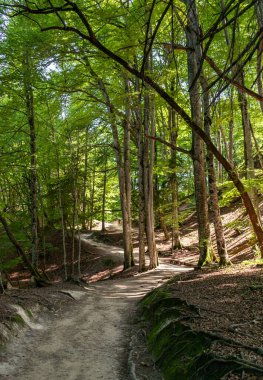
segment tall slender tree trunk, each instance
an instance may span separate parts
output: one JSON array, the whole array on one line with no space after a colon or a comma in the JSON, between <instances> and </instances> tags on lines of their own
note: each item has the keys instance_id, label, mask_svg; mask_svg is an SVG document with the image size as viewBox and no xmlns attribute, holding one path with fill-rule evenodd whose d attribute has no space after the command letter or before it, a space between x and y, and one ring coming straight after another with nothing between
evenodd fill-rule
<instances>
[{"instance_id":1,"label":"tall slender tree trunk","mask_svg":"<svg viewBox=\"0 0 263 380\"><path fill-rule=\"evenodd\" d=\"M30 60L29 53L27 50L24 55L23 66L24 93L25 97L27 119L29 127L30 135L30 176L29 180L30 200L31 221L32 257L32 265L37 267L38 263L38 251L39 247L38 224L38 203L37 194L38 190L37 179L37 169L36 146L36 128L35 124L34 101L34 97L31 76L31 65Z\"/></svg>"},{"instance_id":2,"label":"tall slender tree trunk","mask_svg":"<svg viewBox=\"0 0 263 380\"><path fill-rule=\"evenodd\" d=\"M71 237L72 241L71 260L71 275L74 276L75 268L75 232L76 222L77 208L77 204L76 185L76 177L75 170L77 169L72 169L74 170L73 179L73 184L72 197L73 201L72 220L72 226Z\"/></svg>"},{"instance_id":3,"label":"tall slender tree trunk","mask_svg":"<svg viewBox=\"0 0 263 380\"><path fill-rule=\"evenodd\" d=\"M64 213L64 209L62 201L62 192L60 182L59 185L58 195L59 201L59 205L61 220L62 235L63 253L63 259L64 273L65 279L66 281L68 277L67 268L67 256L66 241L65 222ZM57 170L57 175L58 181L60 181L59 166Z\"/></svg>"},{"instance_id":4,"label":"tall slender tree trunk","mask_svg":"<svg viewBox=\"0 0 263 380\"><path fill-rule=\"evenodd\" d=\"M158 257L156 247L155 238L154 203L153 199L154 193L153 169L154 163L154 140L150 140L144 136L147 135L155 135L155 114L153 96L150 92L150 87L146 85L144 87L144 101L143 122L144 144L143 162L144 162L143 178L145 209L145 223L146 233L148 252L150 260L149 269L153 269L157 267L158 263ZM148 19L149 27L147 27L148 33L150 35L146 35L146 42L144 56L144 65L143 70L148 71L152 71L152 51L147 40L150 36L152 32L151 29L149 12L147 9L147 4L145 1L146 13Z\"/></svg>"},{"instance_id":5,"label":"tall slender tree trunk","mask_svg":"<svg viewBox=\"0 0 263 380\"><path fill-rule=\"evenodd\" d=\"M225 239L223 226L218 201L218 191L216 181L216 177L214 165L214 158L211 152L208 149L206 155L208 174L208 178L210 201L210 212L212 216L215 231L217 250L220 260L220 266L227 266L230 262L228 255ZM202 75L200 79L203 91L203 98L204 120L204 129L207 135L210 136L211 117L210 108L210 95L206 78Z\"/></svg>"},{"instance_id":6,"label":"tall slender tree trunk","mask_svg":"<svg viewBox=\"0 0 263 380\"><path fill-rule=\"evenodd\" d=\"M131 258L131 266L135 265L134 260L133 253L132 230L131 202L131 185L130 162L130 155L131 133L131 109L130 90L130 86L129 79L126 75L124 78L124 84L126 99L126 106L124 124L124 165L125 187L126 194L127 222L127 245L129 246L129 250Z\"/></svg>"},{"instance_id":7,"label":"tall slender tree trunk","mask_svg":"<svg viewBox=\"0 0 263 380\"><path fill-rule=\"evenodd\" d=\"M99 87L104 97L109 114L113 138L113 143L117 164L119 184L120 195L122 215L123 225L123 234L124 256L124 269L130 268L133 264L132 244L131 231L130 197L130 165L129 161L130 159L129 148L127 153L125 152L126 156L125 164L123 158L122 151L119 139L119 135L116 121L116 117L114 107L110 100L107 90L103 82L90 67L91 72L96 78L98 82ZM125 140L124 144L130 145L130 130L129 121L125 120ZM128 184L128 190L126 185Z\"/></svg>"},{"instance_id":8,"label":"tall slender tree trunk","mask_svg":"<svg viewBox=\"0 0 263 380\"><path fill-rule=\"evenodd\" d=\"M145 253L145 210L144 187L144 137L143 132L142 109L141 105L142 101L142 98L139 80L136 77L135 84L135 90L138 94L135 110L136 127L137 137L136 139L137 145L138 174L139 210L139 216L138 220L139 224L138 229L139 251L139 271L142 272L146 270ZM136 58L135 63L137 66Z\"/></svg>"},{"instance_id":9,"label":"tall slender tree trunk","mask_svg":"<svg viewBox=\"0 0 263 380\"><path fill-rule=\"evenodd\" d=\"M244 141L244 155L245 159L246 177L248 179L254 178L254 163L253 154L252 137L250 125L250 120L248 107L248 103L246 95L240 91L238 91L238 96L241 113L242 117L242 121ZM237 68L239 74L237 78L240 83L244 85L244 80L243 69Z\"/></svg>"},{"instance_id":10,"label":"tall slender tree trunk","mask_svg":"<svg viewBox=\"0 0 263 380\"><path fill-rule=\"evenodd\" d=\"M178 195L177 170L177 153L175 149L171 149L171 159L170 168L172 169L172 173L170 177L171 190L172 200L172 251L175 249L181 249L180 235L179 230L179 223L178 200ZM176 121L176 112L171 108L169 108L169 119L170 139L171 143L176 147L177 146L178 128ZM174 92L172 87L172 93Z\"/></svg>"},{"instance_id":11,"label":"tall slender tree trunk","mask_svg":"<svg viewBox=\"0 0 263 380\"><path fill-rule=\"evenodd\" d=\"M210 230L208 214L207 196L205 170L204 143L198 134L194 131L192 134L192 141L193 161L194 173L195 193L198 224L199 246L200 253L199 256L198 267L201 267L205 264L213 260L213 253L210 234ZM185 29L187 40L187 45L192 49L187 52L188 64L188 77L190 89L190 93L191 113L193 121L201 128L202 126L202 110L200 94L200 88L199 81L194 82L200 62L201 54L201 50L197 34L199 34L199 26L197 10L195 0L183 0L187 7L187 26Z\"/></svg>"},{"instance_id":12,"label":"tall slender tree trunk","mask_svg":"<svg viewBox=\"0 0 263 380\"><path fill-rule=\"evenodd\" d=\"M258 92L262 97L263 95L262 72L263 68L262 64L263 52L263 33L261 33L260 43L259 43L257 55L257 80ZM263 0L258 0L255 5L255 9L258 25L258 29L262 29L263 27ZM260 102L261 111L263 112L263 102Z\"/></svg>"},{"instance_id":13,"label":"tall slender tree trunk","mask_svg":"<svg viewBox=\"0 0 263 380\"><path fill-rule=\"evenodd\" d=\"M230 94L230 111L229 130L229 138L228 151L229 161L231 165L234 165L233 157L234 157L233 153L234 149L234 145L233 141L234 141L233 137L234 133L234 115L233 96L233 90L231 87Z\"/></svg>"},{"instance_id":14,"label":"tall slender tree trunk","mask_svg":"<svg viewBox=\"0 0 263 380\"><path fill-rule=\"evenodd\" d=\"M103 174L103 186L102 203L102 229L101 227L102 232L104 232L106 231L105 224L105 211L106 197L106 193L107 175L107 156L105 155L104 173Z\"/></svg>"},{"instance_id":15,"label":"tall slender tree trunk","mask_svg":"<svg viewBox=\"0 0 263 380\"><path fill-rule=\"evenodd\" d=\"M219 161L217 164L217 170L218 182L221 183L223 182L223 168L221 163ZM220 153L223 154L222 149L222 139L221 132L220 128L217 132L217 146Z\"/></svg>"},{"instance_id":16,"label":"tall slender tree trunk","mask_svg":"<svg viewBox=\"0 0 263 380\"><path fill-rule=\"evenodd\" d=\"M58 145L56 137L54 125L52 124L51 123L52 139L53 141L55 146L56 166L57 177L58 185L58 196L59 206L61 221L62 239L63 251L63 257L64 277L66 281L68 277L67 268L67 259L66 238L66 230L64 214L64 209L62 199L62 191L60 179L60 157ZM47 107L50 118L51 119L50 111L49 107L49 103L47 101Z\"/></svg>"},{"instance_id":17,"label":"tall slender tree trunk","mask_svg":"<svg viewBox=\"0 0 263 380\"><path fill-rule=\"evenodd\" d=\"M90 198L90 207L89 224L89 230L92 231L93 227L94 208L94 204L95 188L96 170L95 164L94 162L92 170L92 175L91 179L92 179L91 185Z\"/></svg>"},{"instance_id":18,"label":"tall slender tree trunk","mask_svg":"<svg viewBox=\"0 0 263 380\"><path fill-rule=\"evenodd\" d=\"M84 167L83 182L83 186L82 205L82 215L83 213L82 222L82 228L85 229L86 229L87 217L86 218L87 201L86 196L87 186L87 182L88 162L88 127L86 128L85 139L85 144L84 163Z\"/></svg>"},{"instance_id":19,"label":"tall slender tree trunk","mask_svg":"<svg viewBox=\"0 0 263 380\"><path fill-rule=\"evenodd\" d=\"M158 265L158 261L156 251L155 241L154 226L153 203L153 161L154 149L152 143L153 142L148 140L150 139L144 138L143 171L144 200L145 202L145 222L147 242L149 256L150 260L149 269L153 269ZM151 112L153 112L149 94L146 89L146 92L144 98L144 135L152 135L153 131L152 118Z\"/></svg>"},{"instance_id":20,"label":"tall slender tree trunk","mask_svg":"<svg viewBox=\"0 0 263 380\"><path fill-rule=\"evenodd\" d=\"M127 201L125 185L125 175L123 166L122 162L123 162L119 140L117 128L116 124L112 121L111 125L113 134L114 144L115 151L118 169L119 186L120 190L121 207L122 211L123 231L124 256L124 269L127 269L131 267L132 263L131 242L131 237L127 235L130 233L129 226L129 219L127 207Z\"/></svg>"}]
</instances>

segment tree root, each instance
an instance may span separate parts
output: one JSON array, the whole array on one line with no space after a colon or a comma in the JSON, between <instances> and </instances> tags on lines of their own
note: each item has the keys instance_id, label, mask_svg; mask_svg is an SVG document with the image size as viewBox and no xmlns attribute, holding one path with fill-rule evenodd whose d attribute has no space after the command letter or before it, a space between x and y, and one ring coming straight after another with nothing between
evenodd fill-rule
<instances>
[{"instance_id":1,"label":"tree root","mask_svg":"<svg viewBox=\"0 0 263 380\"><path fill-rule=\"evenodd\" d=\"M263 356L263 348L259 347L255 347L248 345L242 343L234 340L230 338L227 338L221 335L214 334L210 332L206 332L204 333L214 341L220 342L233 347L238 347L246 349L252 351L261 356Z\"/></svg>"},{"instance_id":2,"label":"tree root","mask_svg":"<svg viewBox=\"0 0 263 380\"><path fill-rule=\"evenodd\" d=\"M235 357L222 357L212 356L212 354L204 355L199 361L204 359L205 363L198 368L198 361L197 363L197 368L195 368L195 374L190 379L196 379L203 378L202 374L209 372L209 367L215 370L216 364L221 365L228 365L230 366L229 370L224 373L224 377L231 373L237 373L242 371L249 372L255 374L263 374L263 367L260 366Z\"/></svg>"}]
</instances>

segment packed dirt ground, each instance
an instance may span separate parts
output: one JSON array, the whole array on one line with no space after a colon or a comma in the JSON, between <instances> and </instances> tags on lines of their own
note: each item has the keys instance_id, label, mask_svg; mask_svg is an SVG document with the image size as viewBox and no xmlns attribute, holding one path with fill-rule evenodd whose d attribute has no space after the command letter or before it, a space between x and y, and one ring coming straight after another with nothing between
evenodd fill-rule
<instances>
[{"instance_id":1,"label":"packed dirt ground","mask_svg":"<svg viewBox=\"0 0 263 380\"><path fill-rule=\"evenodd\" d=\"M118 336L115 340L118 347L122 347L122 354L112 361L114 368L117 360L122 362L115 379L126 379L125 369L128 358L128 338L121 342L120 335L125 333L134 319L135 305L146 291L162 283L177 274L171 289L177 297L198 308L201 317L192 322L194 328L208 331L236 343L236 347L218 345L215 349L227 356L234 354L263 368L262 356L263 338L262 334L263 324L263 295L262 270L263 262L260 258L243 209L236 203L230 208L222 209L228 249L232 265L221 270L216 263L200 271L185 272L187 268L194 269L198 259L196 220L194 215L181 228L181 241L183 249L171 252L171 241L165 241L162 231L156 231L156 241L163 272L151 271L143 277L138 276L138 265L128 271L122 272L122 238L121 229L117 222L108 225L108 231L102 233L98 229L92 232L88 231L81 234L82 248L81 273L80 282L77 275L77 261L74 266L75 274L68 283L62 282L63 274L61 236L60 232L49 232L49 240L56 249L47 253L42 266L53 285L48 287L37 289L30 282L30 275L20 266L8 276L12 287L8 289L0 297L2 344L10 336L9 331L14 324L19 325L18 310L13 308L14 304L26 310L30 309L39 314L39 306L45 308L44 323L49 324L55 323L54 316L69 315L71 309L85 310L85 304L89 298L91 303L95 305L93 309L86 310L85 315L96 315L96 305L101 305L99 312L102 311L105 300L105 292L117 286L113 292L129 284L129 293L133 286L137 296L128 297L134 300L130 309L131 316L126 320L116 304L108 305L113 312L123 316L123 325L118 318L111 326ZM151 375L154 365L150 358L148 363L141 365L147 372L148 379L155 380L157 375ZM100 325L96 326L97 316L88 329L97 331L97 338L94 334L92 339L100 341ZM80 291L90 293L76 303L73 292ZM100 379L99 374L94 377L86 377L80 372L79 377L68 377L68 379ZM137 233L135 228L133 233L135 252L137 252ZM32 328L32 348L37 329ZM6 379L13 379L14 374L8 377L8 367L6 367ZM33 352L21 352L21 356L31 355ZM123 303L123 311L127 306L127 297ZM70 250L72 242L69 238L67 243ZM42 331L42 342L47 334ZM11 349L15 361L16 351ZM92 295L86 288L95 290ZM68 263L68 270L72 269L72 264ZM145 361L137 358L139 364ZM116 346L108 346L115 350ZM143 355L147 356L143 347ZM25 376L20 379L30 379ZM92 352L98 348L93 347ZM170 268L174 267L174 273ZM87 360L87 356L81 360ZM15 362L12 368L16 368ZM108 371L113 369L109 366Z\"/></svg>"}]
</instances>

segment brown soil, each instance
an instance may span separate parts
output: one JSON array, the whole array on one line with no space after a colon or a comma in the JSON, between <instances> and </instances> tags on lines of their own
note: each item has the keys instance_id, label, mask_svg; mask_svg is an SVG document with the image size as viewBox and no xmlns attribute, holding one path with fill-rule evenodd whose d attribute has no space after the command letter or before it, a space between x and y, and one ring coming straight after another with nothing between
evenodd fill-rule
<instances>
[{"instance_id":1,"label":"brown soil","mask_svg":"<svg viewBox=\"0 0 263 380\"><path fill-rule=\"evenodd\" d=\"M199 314L198 318L191 318L190 325L195 330L205 331L219 337L222 342L229 339L232 343L227 347L217 342L214 348L217 356L221 355L225 357L230 356L240 357L244 360L252 362L263 367L263 295L263 267L238 265L237 266L215 271L211 270L196 271L178 276L169 287L172 295L186 301L188 305L193 305L197 307Z\"/></svg>"}]
</instances>

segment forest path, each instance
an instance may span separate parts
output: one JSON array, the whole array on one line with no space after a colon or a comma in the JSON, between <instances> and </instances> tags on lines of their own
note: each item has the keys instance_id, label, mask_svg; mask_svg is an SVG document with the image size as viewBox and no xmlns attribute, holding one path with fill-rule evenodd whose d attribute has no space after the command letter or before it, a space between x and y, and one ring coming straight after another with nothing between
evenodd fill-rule
<instances>
[{"instance_id":1,"label":"forest path","mask_svg":"<svg viewBox=\"0 0 263 380\"><path fill-rule=\"evenodd\" d=\"M23 334L10 344L3 355L0 364L0 379L41 380L53 380L57 379L70 380L125 380L129 378L127 365L130 341L132 332L132 326L136 304L146 293L177 273L187 270L181 267L161 263L158 269L132 277L97 282L87 285L87 289L69 290L72 295L76 300L71 307L64 305L57 313L43 312L34 325ZM115 248L105 245L104 250L106 248L111 255ZM119 247L116 254L120 253ZM95 243L91 241L91 246Z\"/></svg>"}]
</instances>

